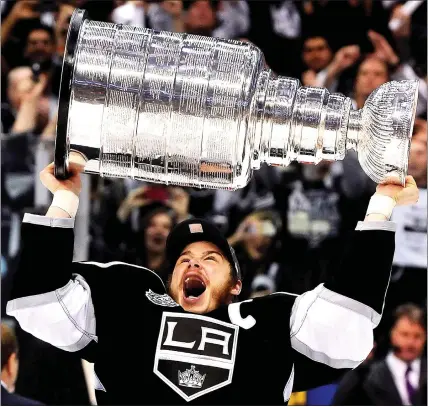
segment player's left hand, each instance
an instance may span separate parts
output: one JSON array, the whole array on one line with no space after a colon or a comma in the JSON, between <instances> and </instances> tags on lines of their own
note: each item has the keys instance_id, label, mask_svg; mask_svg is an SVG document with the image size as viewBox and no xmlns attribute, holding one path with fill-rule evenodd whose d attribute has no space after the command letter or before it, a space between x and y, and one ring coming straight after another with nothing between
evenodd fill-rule
<instances>
[{"instance_id":1,"label":"player's left hand","mask_svg":"<svg viewBox=\"0 0 428 407\"><path fill-rule=\"evenodd\" d=\"M419 196L419 191L415 181L412 176L407 176L405 182L405 186L399 185L392 182L378 185L376 190L376 194L383 195L390 197L395 200L397 206L410 205L418 202Z\"/></svg>"}]
</instances>

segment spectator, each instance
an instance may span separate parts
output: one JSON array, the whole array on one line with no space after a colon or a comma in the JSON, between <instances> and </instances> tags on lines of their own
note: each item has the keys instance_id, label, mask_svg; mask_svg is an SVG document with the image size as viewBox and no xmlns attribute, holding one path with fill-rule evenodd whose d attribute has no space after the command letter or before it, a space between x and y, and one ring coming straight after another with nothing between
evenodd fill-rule
<instances>
[{"instance_id":1,"label":"spectator","mask_svg":"<svg viewBox=\"0 0 428 407\"><path fill-rule=\"evenodd\" d=\"M338 91L339 86L339 82L342 78L342 74L356 63L360 56L360 48L356 45L350 45L343 47L337 51L329 64L319 71L310 70L305 73L306 77L306 81L310 84L309 86L325 87L332 93Z\"/></svg>"},{"instance_id":2,"label":"spectator","mask_svg":"<svg viewBox=\"0 0 428 407\"><path fill-rule=\"evenodd\" d=\"M401 61L399 57L392 47L384 37L378 33L373 31L369 31L368 34L374 48L373 56L377 57L386 63L390 71L391 80L419 80L419 93L417 109L417 116L426 113L427 98L428 92L427 87L427 83L418 77L411 66L404 61Z\"/></svg>"},{"instance_id":3,"label":"spectator","mask_svg":"<svg viewBox=\"0 0 428 407\"><path fill-rule=\"evenodd\" d=\"M312 35L314 36L309 36L304 40L303 45L302 59L307 69L302 76L302 83L306 86L316 86L316 74L325 69L332 60L333 56L332 50L328 42L327 38L321 35Z\"/></svg>"},{"instance_id":4,"label":"spectator","mask_svg":"<svg viewBox=\"0 0 428 407\"><path fill-rule=\"evenodd\" d=\"M18 346L17 339L12 329L7 324L2 322L1 326L1 399L2 405L10 406L23 405L44 405L37 401L15 394L15 385L18 375L19 368L18 355Z\"/></svg>"},{"instance_id":5,"label":"spectator","mask_svg":"<svg viewBox=\"0 0 428 407\"><path fill-rule=\"evenodd\" d=\"M354 93L354 98L355 108L361 109L369 95L377 88L388 81L390 78L387 64L380 59L375 57L368 57L360 64L355 82Z\"/></svg>"},{"instance_id":6,"label":"spectator","mask_svg":"<svg viewBox=\"0 0 428 407\"><path fill-rule=\"evenodd\" d=\"M23 65L34 67L35 64L38 64L41 71L46 72L50 69L55 51L55 35L53 29L45 25L41 24L30 29L25 44L24 52L23 56L25 61Z\"/></svg>"},{"instance_id":7,"label":"spectator","mask_svg":"<svg viewBox=\"0 0 428 407\"><path fill-rule=\"evenodd\" d=\"M44 95L48 80L45 74L39 78L39 82L34 82L33 75L29 67L19 67L12 70L8 75L7 93L9 101L9 105L3 104L2 115L2 124L4 133L21 133L28 132L41 133L51 117L55 115L56 99ZM3 115L8 118L3 123Z\"/></svg>"},{"instance_id":8,"label":"spectator","mask_svg":"<svg viewBox=\"0 0 428 407\"><path fill-rule=\"evenodd\" d=\"M188 33L193 34L209 36L213 36L213 33L218 24L217 17L218 5L218 1L214 0L193 0L184 2L185 13L184 20L184 31Z\"/></svg>"},{"instance_id":9,"label":"spectator","mask_svg":"<svg viewBox=\"0 0 428 407\"><path fill-rule=\"evenodd\" d=\"M256 211L245 218L236 231L228 240L230 245L234 248L243 277L243 284L239 300L246 300L255 292L263 291L264 294L271 293L277 291L278 283L282 275L279 264L276 261L278 246L278 237L281 232L281 220L278 214L272 211Z\"/></svg>"},{"instance_id":10,"label":"spectator","mask_svg":"<svg viewBox=\"0 0 428 407\"><path fill-rule=\"evenodd\" d=\"M348 46L341 48L335 55L332 62L315 76L312 72L308 79L316 86L327 87L331 92L340 91L354 98L354 107L358 108L362 108L366 99L373 90L390 80L419 80L419 95L417 109L417 114L422 116L426 111L426 104L428 92L426 82L419 78L409 64L401 62L398 56L384 36L374 31L368 31L367 35L373 47L373 52L364 56L358 67L355 82L349 74L342 79L341 76L344 72L349 72L348 69L354 67L360 56L360 47L356 45ZM353 85L350 84L352 79Z\"/></svg>"},{"instance_id":11,"label":"spectator","mask_svg":"<svg viewBox=\"0 0 428 407\"><path fill-rule=\"evenodd\" d=\"M2 22L1 33L1 40L2 52L4 46L7 42L11 40L11 36L17 25L22 25L23 22L32 21L36 21L40 22L40 12L36 8L39 1L29 0L22 0L15 3L6 17Z\"/></svg>"},{"instance_id":12,"label":"spectator","mask_svg":"<svg viewBox=\"0 0 428 407\"><path fill-rule=\"evenodd\" d=\"M142 219L139 230L136 234L136 240L134 244L134 249L127 253L125 261L131 264L135 264L147 268L156 272L162 277L167 268L165 252L166 248L166 240L168 235L176 223L175 215L169 207L157 204L155 208L146 213Z\"/></svg>"}]
</instances>

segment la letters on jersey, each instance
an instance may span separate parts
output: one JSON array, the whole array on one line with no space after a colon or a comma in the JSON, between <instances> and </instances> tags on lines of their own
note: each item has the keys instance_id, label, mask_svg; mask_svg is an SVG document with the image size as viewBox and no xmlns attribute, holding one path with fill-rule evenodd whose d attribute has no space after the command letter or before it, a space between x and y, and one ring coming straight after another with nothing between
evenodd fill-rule
<instances>
[{"instance_id":1,"label":"la letters on jersey","mask_svg":"<svg viewBox=\"0 0 428 407\"><path fill-rule=\"evenodd\" d=\"M162 318L155 356L154 373L187 401L194 399L231 383L235 361L239 327L234 325L200 315L193 315L182 313L174 313L164 312Z\"/></svg>"}]
</instances>

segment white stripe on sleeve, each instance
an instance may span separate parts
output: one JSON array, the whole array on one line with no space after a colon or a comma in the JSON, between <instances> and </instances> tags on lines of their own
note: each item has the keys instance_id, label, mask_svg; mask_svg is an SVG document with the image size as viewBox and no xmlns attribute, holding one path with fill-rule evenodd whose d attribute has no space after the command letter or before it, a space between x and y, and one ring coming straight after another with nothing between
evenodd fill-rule
<instances>
[{"instance_id":1,"label":"white stripe on sleeve","mask_svg":"<svg viewBox=\"0 0 428 407\"><path fill-rule=\"evenodd\" d=\"M56 347L67 351L74 352L82 349L93 340L99 340L95 334L95 317L90 288L82 276L74 275L74 279L69 281L64 287L47 293L14 299L8 302L6 312L7 314L16 318L22 329L30 333L34 336Z\"/></svg>"},{"instance_id":2,"label":"white stripe on sleeve","mask_svg":"<svg viewBox=\"0 0 428 407\"><path fill-rule=\"evenodd\" d=\"M381 316L370 307L357 301L334 292L326 288L321 284L313 290L303 294L297 298L294 304L290 321L291 327L291 344L295 350L313 360L327 365L334 368L354 368L363 362L373 347L373 328L379 323Z\"/></svg>"}]
</instances>

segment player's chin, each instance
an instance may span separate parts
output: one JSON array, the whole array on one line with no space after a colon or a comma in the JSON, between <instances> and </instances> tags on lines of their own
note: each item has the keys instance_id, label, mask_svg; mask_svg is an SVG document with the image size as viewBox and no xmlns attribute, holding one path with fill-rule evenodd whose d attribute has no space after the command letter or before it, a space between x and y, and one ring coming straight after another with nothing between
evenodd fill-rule
<instances>
[{"instance_id":1,"label":"player's chin","mask_svg":"<svg viewBox=\"0 0 428 407\"><path fill-rule=\"evenodd\" d=\"M181 293L180 304L183 309L189 312L202 314L203 313L209 312L209 294L207 290L197 297L187 296L183 293Z\"/></svg>"}]
</instances>

